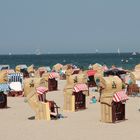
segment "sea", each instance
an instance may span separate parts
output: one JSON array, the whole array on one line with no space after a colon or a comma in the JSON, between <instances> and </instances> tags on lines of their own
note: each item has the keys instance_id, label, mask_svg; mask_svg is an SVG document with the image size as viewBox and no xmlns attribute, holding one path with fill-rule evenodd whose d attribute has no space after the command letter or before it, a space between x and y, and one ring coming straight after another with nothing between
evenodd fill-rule
<instances>
[{"instance_id":1,"label":"sea","mask_svg":"<svg viewBox=\"0 0 140 140\"><path fill-rule=\"evenodd\" d=\"M90 64L93 64L98 63L102 65L105 64L109 67L110 67L113 65L117 66L118 67L122 67L122 68L131 70L134 69L135 65L139 64L140 62L140 54L138 54L138 53L134 55L131 53L92 53L78 54L74 53L76 54L46 54L34 55L36 54L28 55L0 55L0 65L7 64L5 65L10 65L10 68L14 69L17 65L21 64L25 64L28 66L30 66L32 64L37 67L45 66L49 66L51 67L57 63L60 63L64 65L67 64L72 64L76 65L81 68L86 69L87 69Z\"/></svg>"}]
</instances>

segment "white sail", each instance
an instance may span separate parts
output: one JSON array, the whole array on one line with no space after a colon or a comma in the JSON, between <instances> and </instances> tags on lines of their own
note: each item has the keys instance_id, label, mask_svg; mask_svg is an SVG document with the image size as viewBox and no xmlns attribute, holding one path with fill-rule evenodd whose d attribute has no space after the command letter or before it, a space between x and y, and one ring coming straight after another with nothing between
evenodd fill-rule
<instances>
[{"instance_id":1,"label":"white sail","mask_svg":"<svg viewBox=\"0 0 140 140\"><path fill-rule=\"evenodd\" d=\"M136 55L136 52L133 52L132 55Z\"/></svg>"},{"instance_id":2,"label":"white sail","mask_svg":"<svg viewBox=\"0 0 140 140\"><path fill-rule=\"evenodd\" d=\"M118 54L120 54L120 49L118 47Z\"/></svg>"}]
</instances>

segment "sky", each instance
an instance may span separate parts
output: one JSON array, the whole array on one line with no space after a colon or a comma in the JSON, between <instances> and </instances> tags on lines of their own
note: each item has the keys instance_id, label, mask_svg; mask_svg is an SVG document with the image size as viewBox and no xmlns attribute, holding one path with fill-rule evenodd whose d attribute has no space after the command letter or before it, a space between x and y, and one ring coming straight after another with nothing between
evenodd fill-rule
<instances>
[{"instance_id":1,"label":"sky","mask_svg":"<svg viewBox=\"0 0 140 140\"><path fill-rule=\"evenodd\" d=\"M140 51L140 0L0 0L0 54L7 54L10 52L16 54L26 54L35 53L38 48L41 53L94 53L96 49L100 52L104 53L113 52L117 52L118 47L121 52L127 52Z\"/></svg>"}]
</instances>

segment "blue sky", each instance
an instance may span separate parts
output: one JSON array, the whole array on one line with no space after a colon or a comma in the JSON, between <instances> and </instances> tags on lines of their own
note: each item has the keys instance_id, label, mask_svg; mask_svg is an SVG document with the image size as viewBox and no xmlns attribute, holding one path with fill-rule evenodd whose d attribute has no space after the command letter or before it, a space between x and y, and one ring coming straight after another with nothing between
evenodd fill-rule
<instances>
[{"instance_id":1,"label":"blue sky","mask_svg":"<svg viewBox=\"0 0 140 140\"><path fill-rule=\"evenodd\" d=\"M40 49L41 53L46 53L50 52L55 53L72 53L95 52L96 48L100 52L116 52L119 47L121 52L125 52L140 51L140 20L139 16L140 12L140 0L0 0L0 54L6 54L10 52L18 54L19 53L27 54L28 53L34 53L36 49Z\"/></svg>"}]
</instances>

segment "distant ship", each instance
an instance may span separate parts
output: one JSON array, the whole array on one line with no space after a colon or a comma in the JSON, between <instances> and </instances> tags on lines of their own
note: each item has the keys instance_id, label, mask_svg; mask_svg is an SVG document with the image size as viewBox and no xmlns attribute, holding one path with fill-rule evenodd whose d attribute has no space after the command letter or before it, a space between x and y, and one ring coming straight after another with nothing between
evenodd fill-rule
<instances>
[{"instance_id":1,"label":"distant ship","mask_svg":"<svg viewBox=\"0 0 140 140\"><path fill-rule=\"evenodd\" d=\"M35 51L35 55L40 55L41 53L40 49L36 49Z\"/></svg>"},{"instance_id":2,"label":"distant ship","mask_svg":"<svg viewBox=\"0 0 140 140\"><path fill-rule=\"evenodd\" d=\"M9 55L12 55L11 51L10 53L9 51Z\"/></svg>"},{"instance_id":3,"label":"distant ship","mask_svg":"<svg viewBox=\"0 0 140 140\"><path fill-rule=\"evenodd\" d=\"M96 49L95 51L96 55L98 53L98 49Z\"/></svg>"},{"instance_id":4,"label":"distant ship","mask_svg":"<svg viewBox=\"0 0 140 140\"><path fill-rule=\"evenodd\" d=\"M136 52L133 52L132 55L136 55Z\"/></svg>"}]
</instances>

